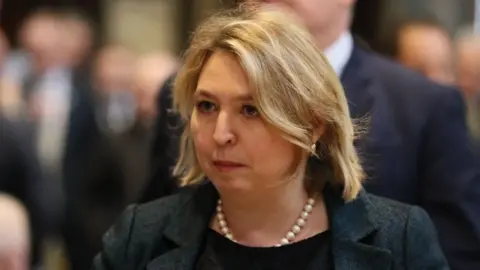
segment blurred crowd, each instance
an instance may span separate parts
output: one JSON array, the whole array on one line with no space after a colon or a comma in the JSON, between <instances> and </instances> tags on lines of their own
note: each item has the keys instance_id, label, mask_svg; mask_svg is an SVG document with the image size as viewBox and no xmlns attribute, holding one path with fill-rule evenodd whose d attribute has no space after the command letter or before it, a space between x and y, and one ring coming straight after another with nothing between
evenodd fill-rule
<instances>
[{"instance_id":1,"label":"blurred crowd","mask_svg":"<svg viewBox=\"0 0 480 270\"><path fill-rule=\"evenodd\" d=\"M148 161L153 122L156 116L156 97L162 84L175 70L178 64L176 57L166 52L156 51L140 54L121 44L115 43L99 44L95 39L95 30L88 17L74 9L39 9L27 16L18 32L18 47L12 48L4 33L0 34L0 191L10 195L0 196L0 239L12 237L12 241L0 241L0 269L25 269L3 266L17 261L13 255L19 253L24 259L31 258L33 265L39 267L47 263L47 252L57 249L64 250L71 269L87 269L94 255L100 248L101 236L125 206L137 200L142 193L148 170ZM14 241L13 237L28 238L30 234L32 238L30 254L30 241ZM25 229L30 223L31 231Z\"/></svg>"},{"instance_id":2,"label":"blurred crowd","mask_svg":"<svg viewBox=\"0 0 480 270\"><path fill-rule=\"evenodd\" d=\"M18 48L11 47L4 34L0 34L0 192L0 236L0 269L10 269L6 265L31 262L37 268L48 264L47 252L58 245L63 250L70 269L88 269L93 256L100 250L102 235L126 206L139 200L144 192L150 169L150 155L155 119L157 115L157 97L162 86L178 67L180 61L173 55L161 51L139 54L119 43L98 44L95 38L95 30L87 17L79 11L40 9L27 16L18 32ZM480 37L471 29L464 29L453 36L439 23L429 20L409 20L399 26L391 43L390 56L406 66L442 84L455 85L462 91L466 102L468 124L475 145L480 149Z\"/></svg>"}]
</instances>

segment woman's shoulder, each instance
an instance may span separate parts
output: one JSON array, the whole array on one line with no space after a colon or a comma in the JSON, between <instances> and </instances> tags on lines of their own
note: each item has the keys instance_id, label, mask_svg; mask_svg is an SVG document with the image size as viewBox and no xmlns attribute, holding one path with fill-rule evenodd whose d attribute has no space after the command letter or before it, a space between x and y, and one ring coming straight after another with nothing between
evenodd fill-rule
<instances>
[{"instance_id":1,"label":"woman's shoulder","mask_svg":"<svg viewBox=\"0 0 480 270\"><path fill-rule=\"evenodd\" d=\"M369 194L364 194L363 199L368 203L368 215L376 230L375 236L372 240L374 244L389 250L394 254L398 254L397 260L401 258L405 259L404 264L406 264L408 269L449 269L446 260L440 247L438 236L435 226L426 211L418 206L410 205L389 199ZM424 256L427 249L429 252L428 256Z\"/></svg>"},{"instance_id":2,"label":"woman's shoulder","mask_svg":"<svg viewBox=\"0 0 480 270\"><path fill-rule=\"evenodd\" d=\"M422 230L422 228L433 227L432 221L426 211L422 208L418 206L407 204L387 198L382 197L371 194L365 193L364 198L368 203L370 220L376 224L378 228L387 233L398 232L402 234L406 231L415 231Z\"/></svg>"},{"instance_id":3,"label":"woman's shoulder","mask_svg":"<svg viewBox=\"0 0 480 270\"><path fill-rule=\"evenodd\" d=\"M150 240L155 233L161 232L164 227L170 222L170 217L181 209L183 205L189 201L197 189L196 187L186 187L179 189L177 193L145 203L130 206L126 211L131 211L130 217L134 223L133 227L142 229L138 231Z\"/></svg>"},{"instance_id":4,"label":"woman's shoulder","mask_svg":"<svg viewBox=\"0 0 480 270\"><path fill-rule=\"evenodd\" d=\"M144 265L150 258L163 249L165 250L163 236L164 232L171 224L176 215L181 212L184 205L188 204L193 195L197 189L196 187L181 188L176 194L142 204L137 204L129 206L120 216L112 227L106 233L103 238L103 250L95 260L96 269L103 269L99 265L123 265L122 268L129 264L136 265ZM139 269L134 267L133 269Z\"/></svg>"}]
</instances>

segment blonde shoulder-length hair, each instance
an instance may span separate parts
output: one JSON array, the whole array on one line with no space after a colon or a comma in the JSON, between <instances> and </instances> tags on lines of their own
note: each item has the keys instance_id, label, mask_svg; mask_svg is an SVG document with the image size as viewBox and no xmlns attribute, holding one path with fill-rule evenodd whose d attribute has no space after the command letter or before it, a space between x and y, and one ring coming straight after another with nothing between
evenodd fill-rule
<instances>
[{"instance_id":1,"label":"blonde shoulder-length hair","mask_svg":"<svg viewBox=\"0 0 480 270\"><path fill-rule=\"evenodd\" d=\"M194 94L202 69L212 53L219 49L228 51L235 55L242 66L252 87L254 99L264 121L277 128L285 135L286 139L325 161L329 165L334 176L334 182L343 188L343 198L348 201L354 199L362 188L364 172L361 166L353 143L355 137L354 126L349 116L348 104L339 79L307 30L293 20L285 12L269 7L254 5L243 5L237 8L212 16L197 29L193 36L190 46L185 55L184 63L175 79L173 94L174 107L181 115L186 125L181 139L179 160L173 173L181 179L183 185L197 183L205 177L198 163L190 132L189 122L194 106ZM312 141L313 131L320 122L324 125L325 130L318 143L319 147L313 152Z\"/></svg>"}]
</instances>

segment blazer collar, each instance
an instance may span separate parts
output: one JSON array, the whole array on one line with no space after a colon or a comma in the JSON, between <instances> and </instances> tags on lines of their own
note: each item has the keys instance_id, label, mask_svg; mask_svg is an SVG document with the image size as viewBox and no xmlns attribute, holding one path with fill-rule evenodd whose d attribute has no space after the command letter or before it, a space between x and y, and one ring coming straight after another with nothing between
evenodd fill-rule
<instances>
[{"instance_id":1,"label":"blazer collar","mask_svg":"<svg viewBox=\"0 0 480 270\"><path fill-rule=\"evenodd\" d=\"M377 227L372 216L374 212L366 194L362 191L357 199L351 202L345 203L342 199L339 191L331 186L327 186L324 191L324 195L328 211L332 233L332 252L335 269L344 270L390 269L392 259L389 251L369 245L366 240L377 231ZM174 243L174 248L154 259L148 263L147 270L182 270L193 269L200 252L204 243L204 238L208 229L210 221L214 211L218 195L212 184L205 183L196 188L192 189L171 217L171 221L164 232L164 237Z\"/></svg>"},{"instance_id":2,"label":"blazer collar","mask_svg":"<svg viewBox=\"0 0 480 270\"><path fill-rule=\"evenodd\" d=\"M193 269L200 251L201 251L211 218L213 216L218 196L217 192L211 183L206 182L194 187L185 194L184 199L179 205L174 213L172 213L170 222L164 231L164 237L174 243L174 248L154 259L147 264L147 270L188 270Z\"/></svg>"},{"instance_id":3,"label":"blazer collar","mask_svg":"<svg viewBox=\"0 0 480 270\"><path fill-rule=\"evenodd\" d=\"M365 191L361 191L357 199L347 203L342 199L340 190L328 185L324 192L324 196L330 221L330 228L332 232L332 252L335 269L361 270L374 269L378 269L387 270L391 268L392 259L391 252L388 250L374 246L369 242L379 229L378 225L375 221L375 214L378 210L371 203L368 196Z\"/></svg>"}]
</instances>

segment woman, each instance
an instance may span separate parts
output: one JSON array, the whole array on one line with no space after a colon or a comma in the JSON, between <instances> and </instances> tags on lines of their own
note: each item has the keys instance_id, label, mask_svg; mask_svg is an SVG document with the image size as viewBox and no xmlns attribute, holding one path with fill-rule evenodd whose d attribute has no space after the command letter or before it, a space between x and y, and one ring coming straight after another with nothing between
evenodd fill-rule
<instances>
[{"instance_id":1,"label":"woman","mask_svg":"<svg viewBox=\"0 0 480 270\"><path fill-rule=\"evenodd\" d=\"M449 269L437 242L433 225L423 210L366 194L362 189L363 172L354 147L354 131L343 90L334 72L305 29L297 24L284 13L264 7L245 6L226 14L213 17L197 30L186 56L185 62L175 81L174 103L187 124L181 142L181 155L174 172L186 187L177 194L145 205L130 207L105 237L104 250L94 261L94 269L336 269L380 269Z\"/></svg>"}]
</instances>

